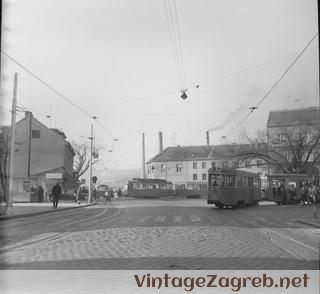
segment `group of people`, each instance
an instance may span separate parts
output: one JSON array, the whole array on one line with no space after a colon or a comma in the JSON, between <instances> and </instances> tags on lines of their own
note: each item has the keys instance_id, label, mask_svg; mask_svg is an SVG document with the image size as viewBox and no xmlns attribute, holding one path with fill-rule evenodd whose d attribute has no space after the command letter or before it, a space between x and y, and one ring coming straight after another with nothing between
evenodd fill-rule
<instances>
[{"instance_id":1,"label":"group of people","mask_svg":"<svg viewBox=\"0 0 320 294\"><path fill-rule=\"evenodd\" d=\"M53 204L53 208L57 208L58 206L59 199L62 193L62 189L58 181L53 187L51 192L49 195L51 201L52 199ZM46 202L45 196L46 194L44 189L41 184L37 187L33 186L31 188L31 192L34 196L36 201L42 203L42 202Z\"/></svg>"},{"instance_id":2,"label":"group of people","mask_svg":"<svg viewBox=\"0 0 320 294\"><path fill-rule=\"evenodd\" d=\"M119 188L116 192L116 194L113 190L113 189L108 190L106 191L104 196L106 201L107 202L111 202L111 199L117 197L122 197L123 194L121 189Z\"/></svg>"},{"instance_id":3,"label":"group of people","mask_svg":"<svg viewBox=\"0 0 320 294\"><path fill-rule=\"evenodd\" d=\"M292 184L287 187L286 187L281 183L277 185L273 185L273 193L274 199L279 199L280 197L283 202L294 202L299 203L299 202L304 205L307 204L319 203L320 199L320 191L319 186L316 185L310 182L303 182L305 183L300 183L296 186Z\"/></svg>"}]
</instances>

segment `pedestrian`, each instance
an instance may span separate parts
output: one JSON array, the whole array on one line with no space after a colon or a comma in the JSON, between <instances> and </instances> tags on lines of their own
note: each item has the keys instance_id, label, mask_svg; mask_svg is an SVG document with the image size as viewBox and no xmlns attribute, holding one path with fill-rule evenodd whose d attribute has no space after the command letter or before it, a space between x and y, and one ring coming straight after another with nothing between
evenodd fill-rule
<instances>
[{"instance_id":1,"label":"pedestrian","mask_svg":"<svg viewBox=\"0 0 320 294\"><path fill-rule=\"evenodd\" d=\"M106 204L109 200L109 192L107 189L104 196L105 196L105 198Z\"/></svg>"},{"instance_id":2,"label":"pedestrian","mask_svg":"<svg viewBox=\"0 0 320 294\"><path fill-rule=\"evenodd\" d=\"M38 202L44 202L44 190L41 185L39 186L38 187L36 192L37 196Z\"/></svg>"},{"instance_id":3,"label":"pedestrian","mask_svg":"<svg viewBox=\"0 0 320 294\"><path fill-rule=\"evenodd\" d=\"M60 187L59 182L57 182L55 186L54 186L52 190L52 194L53 208L57 208L58 206L59 198L61 194L61 185Z\"/></svg>"}]
</instances>

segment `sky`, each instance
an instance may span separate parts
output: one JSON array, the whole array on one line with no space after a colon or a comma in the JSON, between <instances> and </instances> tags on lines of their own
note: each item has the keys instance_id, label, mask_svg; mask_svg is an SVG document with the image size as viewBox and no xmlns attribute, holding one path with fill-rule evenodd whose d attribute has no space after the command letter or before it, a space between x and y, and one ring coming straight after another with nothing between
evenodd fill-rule
<instances>
[{"instance_id":1,"label":"sky","mask_svg":"<svg viewBox=\"0 0 320 294\"><path fill-rule=\"evenodd\" d=\"M210 144L220 144L238 142L240 133L244 131L250 134L265 128L269 112L272 110L319 106L319 77L318 36L309 46L282 80L251 115L240 124L249 111L273 86L318 31L317 0L100 0L4 0L4 16L2 50L8 55L65 97L64 99L48 88L2 53L1 102L0 114L3 124L9 124L13 90L13 75L18 72L18 106L33 112L34 116L49 127L62 129L70 142L89 142L91 123L93 127L96 146L102 147L100 168L140 168L142 156L142 133L145 133L146 151L146 161L158 153L158 132L163 131L164 147L183 145L206 145L206 131L210 129ZM180 99L181 89L187 89L187 100ZM17 121L25 115L18 112ZM96 121L89 117L96 116Z\"/></svg>"}]
</instances>

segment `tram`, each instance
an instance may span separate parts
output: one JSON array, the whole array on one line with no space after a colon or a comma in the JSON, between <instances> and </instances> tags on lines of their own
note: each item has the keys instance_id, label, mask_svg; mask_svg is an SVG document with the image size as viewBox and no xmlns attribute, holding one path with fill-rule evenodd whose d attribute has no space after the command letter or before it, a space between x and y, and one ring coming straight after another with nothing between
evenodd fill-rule
<instances>
[{"instance_id":1,"label":"tram","mask_svg":"<svg viewBox=\"0 0 320 294\"><path fill-rule=\"evenodd\" d=\"M278 205L283 204L293 204L302 202L304 199L304 187L308 187L313 184L319 185L319 181L314 179L315 178L306 174L273 174L268 176L268 186L266 192L266 198L277 203Z\"/></svg>"},{"instance_id":2,"label":"tram","mask_svg":"<svg viewBox=\"0 0 320 294\"><path fill-rule=\"evenodd\" d=\"M261 180L258 174L239 170L231 169L223 169L219 170L210 168L208 171L208 197L207 204L213 204L219 208L228 207L236 208L239 207L244 207L257 204L261 197Z\"/></svg>"},{"instance_id":3,"label":"tram","mask_svg":"<svg viewBox=\"0 0 320 294\"><path fill-rule=\"evenodd\" d=\"M134 179L128 182L127 189L127 196L129 197L144 198L157 198L171 196L173 195L173 185L172 183L162 179L152 179L134 178Z\"/></svg>"}]
</instances>

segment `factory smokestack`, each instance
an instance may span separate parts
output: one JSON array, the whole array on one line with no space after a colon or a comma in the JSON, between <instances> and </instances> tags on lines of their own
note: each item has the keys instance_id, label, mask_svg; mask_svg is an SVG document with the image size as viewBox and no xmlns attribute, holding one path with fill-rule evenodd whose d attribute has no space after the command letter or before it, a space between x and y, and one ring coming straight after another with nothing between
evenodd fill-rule
<instances>
[{"instance_id":1,"label":"factory smokestack","mask_svg":"<svg viewBox=\"0 0 320 294\"><path fill-rule=\"evenodd\" d=\"M142 135L142 165L141 178L146 178L145 167L145 136L143 132Z\"/></svg>"},{"instance_id":2,"label":"factory smokestack","mask_svg":"<svg viewBox=\"0 0 320 294\"><path fill-rule=\"evenodd\" d=\"M161 131L159 131L158 135L159 133L159 152L160 154L163 150L163 135Z\"/></svg>"},{"instance_id":3,"label":"factory smokestack","mask_svg":"<svg viewBox=\"0 0 320 294\"><path fill-rule=\"evenodd\" d=\"M208 147L210 144L209 131L206 131L206 143Z\"/></svg>"}]
</instances>

